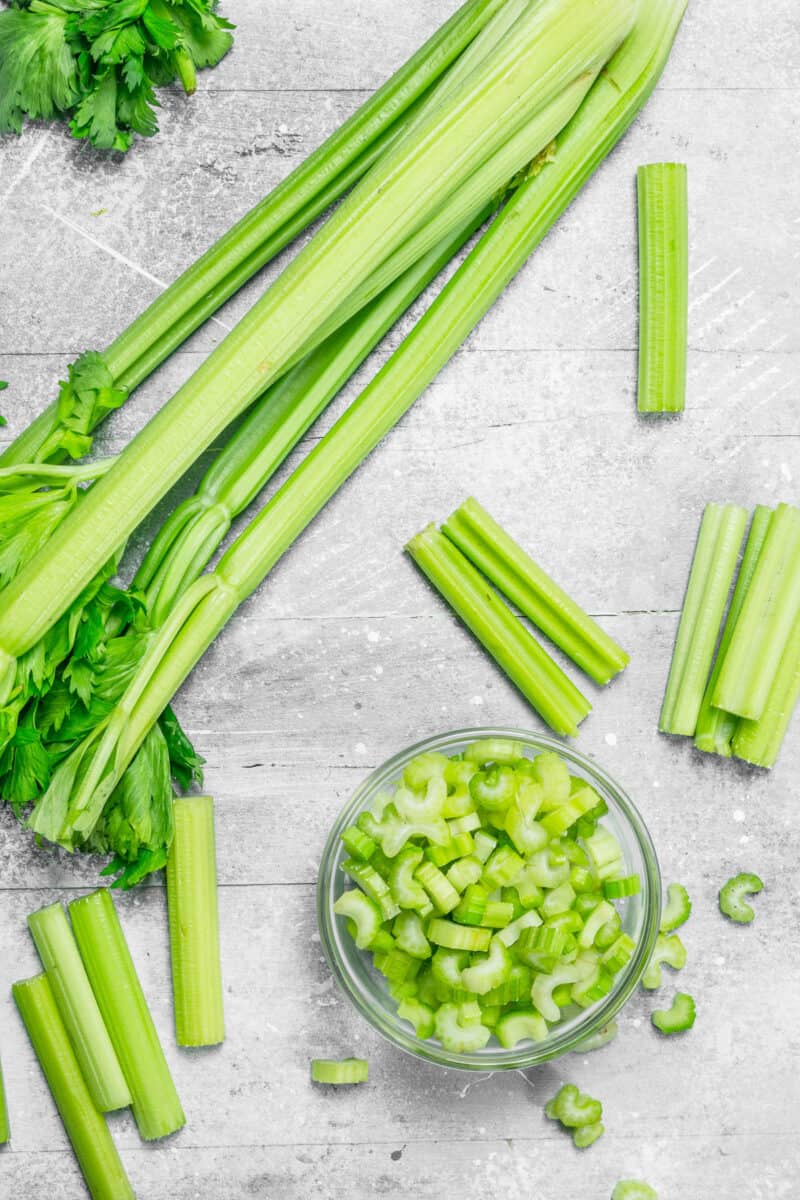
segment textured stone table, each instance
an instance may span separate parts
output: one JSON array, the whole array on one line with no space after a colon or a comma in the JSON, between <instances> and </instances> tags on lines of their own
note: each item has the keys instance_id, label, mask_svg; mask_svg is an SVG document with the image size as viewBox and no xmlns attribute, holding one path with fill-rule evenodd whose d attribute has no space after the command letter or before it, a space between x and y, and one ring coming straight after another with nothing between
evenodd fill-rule
<instances>
[{"instance_id":1,"label":"textured stone table","mask_svg":"<svg viewBox=\"0 0 800 1200\"><path fill-rule=\"evenodd\" d=\"M770 503L798 497L800 359L798 137L800 38L795 0L694 0L661 87L640 120L456 359L290 553L214 647L179 696L178 711L208 760L207 786L218 799L220 896L229 1040L217 1051L178 1054L173 1042L163 888L158 883L119 900L122 917L189 1116L185 1131L161 1145L142 1145L127 1115L111 1123L138 1194L145 1200L352 1200L385 1195L420 1200L606 1200L617 1177L645 1176L666 1200L794 1200L800 1193L798 1034L800 1007L797 862L799 730L771 776L705 758L654 731L698 520L707 499ZM612 1047L523 1074L466 1075L416 1063L380 1040L353 1012L328 975L315 931L314 882L328 823L357 782L390 752L428 732L485 721L538 726L525 704L445 610L400 551L406 537L474 492L632 652L631 668L597 702L578 743L629 787L651 827L666 877L684 880L694 899L683 985L698 998L698 1024L688 1037L661 1041L649 1024L650 997L633 998ZM149 298L300 160L454 8L454 0L227 0L226 12L240 25L236 50L190 102L166 96L160 136L120 161L106 161L55 128L33 128L0 146L0 375L13 383L2 399L12 434L47 401L76 352L104 345ZM24 917L35 907L93 886L96 865L38 851L5 812L0 819L0 1040L15 1136L0 1156L0 1194L20 1200L78 1200L83 1185L9 996L10 981L37 968ZM634 413L636 310L634 171L639 162L675 158L689 163L692 221L689 409L682 420L642 421ZM120 446L186 377L264 286L259 281L190 342L106 428L104 448ZM607 1135L583 1156L543 1117L543 1101L568 1077L605 1101ZM718 885L738 868L758 870L768 883L753 928L732 928L715 909ZM356 1052L370 1058L370 1086L338 1094L308 1085L309 1057ZM295 464L341 407L336 403L292 460Z\"/></svg>"}]
</instances>

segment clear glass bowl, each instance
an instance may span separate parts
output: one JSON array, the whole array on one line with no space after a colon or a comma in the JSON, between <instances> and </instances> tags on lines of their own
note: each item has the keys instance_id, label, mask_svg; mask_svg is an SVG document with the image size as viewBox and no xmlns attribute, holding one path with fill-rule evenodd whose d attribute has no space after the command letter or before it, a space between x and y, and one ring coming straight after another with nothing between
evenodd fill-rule
<instances>
[{"instance_id":1,"label":"clear glass bowl","mask_svg":"<svg viewBox=\"0 0 800 1200\"><path fill-rule=\"evenodd\" d=\"M429 738L395 755L370 775L343 808L330 833L323 853L317 888L317 914L323 949L331 971L355 1007L382 1035L402 1049L429 1061L461 1069L486 1070L527 1068L574 1050L613 1019L636 987L651 956L660 921L661 879L654 846L643 820L625 791L591 760L559 740L513 728L478 728L453 731ZM376 796L396 784L409 761L427 750L451 755L462 752L470 742L489 737L511 738L522 743L528 754L554 749L569 764L570 772L586 779L606 801L609 811L603 822L613 832L622 847L626 872L640 875L641 893L618 903L624 931L636 942L636 950L627 966L616 977L612 992L602 1001L553 1027L546 1040L506 1049L492 1042L475 1053L446 1052L435 1039L419 1040L408 1023L400 1019L382 976L371 965L371 955L357 949L343 919L334 914L333 905L349 883L340 866L346 855L339 836L364 809L371 810Z\"/></svg>"}]
</instances>

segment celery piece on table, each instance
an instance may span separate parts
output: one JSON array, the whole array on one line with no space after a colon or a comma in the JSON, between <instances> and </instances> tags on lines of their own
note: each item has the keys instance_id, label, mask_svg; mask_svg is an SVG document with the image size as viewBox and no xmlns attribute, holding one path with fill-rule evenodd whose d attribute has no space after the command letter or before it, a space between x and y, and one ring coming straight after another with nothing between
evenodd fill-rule
<instances>
[{"instance_id":1,"label":"celery piece on table","mask_svg":"<svg viewBox=\"0 0 800 1200\"><path fill-rule=\"evenodd\" d=\"M800 612L800 509L782 502L775 509L731 639L725 654L712 698L713 705L750 720L758 720L765 710L771 689Z\"/></svg>"},{"instance_id":2,"label":"celery piece on table","mask_svg":"<svg viewBox=\"0 0 800 1200\"><path fill-rule=\"evenodd\" d=\"M185 1125L185 1117L110 894L105 888L70 903L69 911L80 952L132 1097L132 1108L141 1136L147 1140L164 1137Z\"/></svg>"},{"instance_id":3,"label":"celery piece on table","mask_svg":"<svg viewBox=\"0 0 800 1200\"><path fill-rule=\"evenodd\" d=\"M105 1121L93 1103L62 1020L46 974L12 984L12 994L57 1107L93 1200L134 1200L134 1194Z\"/></svg>"},{"instance_id":4,"label":"celery piece on table","mask_svg":"<svg viewBox=\"0 0 800 1200\"><path fill-rule=\"evenodd\" d=\"M222 978L220 958L213 800L206 796L177 799L174 804L174 836L167 863L167 891L176 1035L180 1046L204 1046L221 1043L225 1037Z\"/></svg>"},{"instance_id":5,"label":"celery piece on table","mask_svg":"<svg viewBox=\"0 0 800 1200\"><path fill-rule=\"evenodd\" d=\"M704 512L679 625L659 726L661 732L694 736L703 697L748 515L746 510L734 505L708 504Z\"/></svg>"},{"instance_id":6,"label":"celery piece on table","mask_svg":"<svg viewBox=\"0 0 800 1200\"><path fill-rule=\"evenodd\" d=\"M10 1139L10 1128L2 1069L0 1064L0 1145L7 1143Z\"/></svg>"},{"instance_id":7,"label":"celery piece on table","mask_svg":"<svg viewBox=\"0 0 800 1200\"><path fill-rule=\"evenodd\" d=\"M442 524L442 531L499 590L553 642L558 646L597 683L605 684L628 664L629 656L567 593L554 582L482 507L474 498L469 498Z\"/></svg>"},{"instance_id":8,"label":"celery piece on table","mask_svg":"<svg viewBox=\"0 0 800 1200\"><path fill-rule=\"evenodd\" d=\"M367 1061L359 1058L350 1058L342 1060L312 1059L310 1067L311 1081L318 1083L332 1085L348 1085L364 1083L368 1081L369 1070Z\"/></svg>"},{"instance_id":9,"label":"celery piece on table","mask_svg":"<svg viewBox=\"0 0 800 1200\"><path fill-rule=\"evenodd\" d=\"M592 711L589 703L455 545L432 525L409 541L405 549L434 586L518 688L551 729L562 735L576 736L578 724Z\"/></svg>"},{"instance_id":10,"label":"celery piece on table","mask_svg":"<svg viewBox=\"0 0 800 1200\"><path fill-rule=\"evenodd\" d=\"M638 410L642 413L680 413L685 408L688 305L688 210L686 165L677 163L656 163L639 167L637 177L639 228L640 298Z\"/></svg>"},{"instance_id":11,"label":"celery piece on table","mask_svg":"<svg viewBox=\"0 0 800 1200\"><path fill-rule=\"evenodd\" d=\"M712 700L727 651L729 646L762 550L772 517L772 509L759 505L754 512L733 595L711 675L707 684L697 721L695 733L695 746L702 751L728 757L732 754L731 741L737 729L739 718L713 705Z\"/></svg>"},{"instance_id":12,"label":"celery piece on table","mask_svg":"<svg viewBox=\"0 0 800 1200\"><path fill-rule=\"evenodd\" d=\"M775 676L761 717L756 720L739 719L732 741L732 752L738 758L757 766L769 768L775 765L784 739L800 696L800 617L798 619Z\"/></svg>"},{"instance_id":13,"label":"celery piece on table","mask_svg":"<svg viewBox=\"0 0 800 1200\"><path fill-rule=\"evenodd\" d=\"M49 981L51 989L91 1096L98 1110L102 1112L127 1107L131 1102L131 1096L93 991L68 919L61 904L55 903L29 915L28 925Z\"/></svg>"},{"instance_id":14,"label":"celery piece on table","mask_svg":"<svg viewBox=\"0 0 800 1200\"><path fill-rule=\"evenodd\" d=\"M679 992L674 995L672 1006L668 1009L654 1010L651 1015L651 1022L658 1031L665 1035L669 1035L686 1031L694 1026L696 1014L696 1008L694 999L690 994Z\"/></svg>"}]
</instances>

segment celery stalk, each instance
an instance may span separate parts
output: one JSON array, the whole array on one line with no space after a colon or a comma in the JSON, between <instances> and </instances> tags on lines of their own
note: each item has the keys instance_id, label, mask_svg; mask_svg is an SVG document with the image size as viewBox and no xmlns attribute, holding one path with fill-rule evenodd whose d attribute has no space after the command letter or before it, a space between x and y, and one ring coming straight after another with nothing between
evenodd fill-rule
<instances>
[{"instance_id":1,"label":"celery stalk","mask_svg":"<svg viewBox=\"0 0 800 1200\"><path fill-rule=\"evenodd\" d=\"M12 994L57 1107L93 1200L134 1200L134 1194L105 1121L94 1105L63 1023L46 975L42 975L12 984Z\"/></svg>"},{"instance_id":2,"label":"celery stalk","mask_svg":"<svg viewBox=\"0 0 800 1200\"><path fill-rule=\"evenodd\" d=\"M205 1046L221 1043L225 1036L219 940L213 800L209 797L192 797L176 800L174 807L175 832L167 864L167 894L177 1043L182 1046Z\"/></svg>"},{"instance_id":3,"label":"celery stalk","mask_svg":"<svg viewBox=\"0 0 800 1200\"><path fill-rule=\"evenodd\" d=\"M680 620L659 726L661 732L694 736L701 706L748 516L746 509L733 505L708 504L704 513Z\"/></svg>"},{"instance_id":4,"label":"celery stalk","mask_svg":"<svg viewBox=\"0 0 800 1200\"><path fill-rule=\"evenodd\" d=\"M651 93L664 66L685 9L685 0L643 0L633 32L599 77L583 105L558 140L557 151L524 182L423 317L380 372L224 555L215 571L189 587L147 650L132 684L103 727L81 744L56 772L52 786L36 806L30 824L42 837L73 847L89 835L118 780L161 711L244 598L261 582L275 563L365 457L391 429L458 348L626 129ZM81 767L65 811L56 785L59 774L73 778Z\"/></svg>"},{"instance_id":5,"label":"celery stalk","mask_svg":"<svg viewBox=\"0 0 800 1200\"><path fill-rule=\"evenodd\" d=\"M442 526L442 531L499 590L552 641L557 645L598 684L605 684L628 664L629 657L572 598L559 587L473 498L469 498Z\"/></svg>"},{"instance_id":6,"label":"celery stalk","mask_svg":"<svg viewBox=\"0 0 800 1200\"><path fill-rule=\"evenodd\" d=\"M543 0L524 15L476 73L377 163L249 313L123 452L108 474L91 488L80 506L66 517L46 546L0 595L0 702L12 693L16 677L16 659L40 639L147 514L212 440L280 374L353 290L357 288L452 196L470 175L573 80L602 66L629 30L636 10L635 0Z\"/></svg>"},{"instance_id":7,"label":"celery stalk","mask_svg":"<svg viewBox=\"0 0 800 1200\"><path fill-rule=\"evenodd\" d=\"M671 413L683 411L685 406L688 306L688 210L686 165L677 163L656 163L640 167L637 174L639 225L640 285L640 330L638 408L641 413Z\"/></svg>"},{"instance_id":8,"label":"celery stalk","mask_svg":"<svg viewBox=\"0 0 800 1200\"><path fill-rule=\"evenodd\" d=\"M60 903L55 903L28 916L28 925L43 964L55 1000L93 1102L101 1113L127 1107L131 1102L130 1093L101 1014L65 912Z\"/></svg>"},{"instance_id":9,"label":"celery stalk","mask_svg":"<svg viewBox=\"0 0 800 1200\"><path fill-rule=\"evenodd\" d=\"M0 1145L6 1144L10 1139L10 1129L4 1085L2 1070L2 1066L0 1064Z\"/></svg>"},{"instance_id":10,"label":"celery stalk","mask_svg":"<svg viewBox=\"0 0 800 1200\"><path fill-rule=\"evenodd\" d=\"M735 756L754 765L769 768L775 765L788 727L800 696L800 619L798 619L780 662L761 717L757 720L740 719L732 740L732 749Z\"/></svg>"},{"instance_id":11,"label":"celery stalk","mask_svg":"<svg viewBox=\"0 0 800 1200\"><path fill-rule=\"evenodd\" d=\"M753 516L733 596L711 676L706 687L695 731L695 746L702 751L729 757L732 753L731 740L736 731L739 719L734 715L713 706L712 699L723 663L764 543L772 516L772 510L765 506L757 506Z\"/></svg>"},{"instance_id":12,"label":"celery stalk","mask_svg":"<svg viewBox=\"0 0 800 1200\"><path fill-rule=\"evenodd\" d=\"M141 1135L146 1141L166 1136L185 1125L185 1117L111 897L105 888L70 903L69 910L75 935L86 970L132 1097L131 1107Z\"/></svg>"},{"instance_id":13,"label":"celery stalk","mask_svg":"<svg viewBox=\"0 0 800 1200\"><path fill-rule=\"evenodd\" d=\"M295 170L159 295L101 355L116 385L125 392L132 390L262 267L366 173L372 164L402 132L404 114L423 97L493 18L505 8L508 0L468 0L385 84ZM63 454L63 435L74 423L73 414L64 411L65 394L40 415L0 456L0 465L10 465ZM83 432L89 433L105 415L103 410L93 410Z\"/></svg>"},{"instance_id":14,"label":"celery stalk","mask_svg":"<svg viewBox=\"0 0 800 1200\"><path fill-rule=\"evenodd\" d=\"M800 509L780 503L773 514L763 547L722 665L712 699L715 706L750 720L758 720L764 712L775 679L800 610Z\"/></svg>"},{"instance_id":15,"label":"celery stalk","mask_svg":"<svg viewBox=\"0 0 800 1200\"><path fill-rule=\"evenodd\" d=\"M577 736L577 725L591 712L591 705L455 545L431 525L409 541L405 548L415 562L452 608L515 684L551 729L565 736Z\"/></svg>"}]
</instances>

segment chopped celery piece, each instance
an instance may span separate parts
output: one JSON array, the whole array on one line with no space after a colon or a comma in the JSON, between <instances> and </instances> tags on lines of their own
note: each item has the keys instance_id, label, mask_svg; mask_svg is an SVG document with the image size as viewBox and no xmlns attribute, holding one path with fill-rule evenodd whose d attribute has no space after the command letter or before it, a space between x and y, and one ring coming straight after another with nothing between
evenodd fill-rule
<instances>
[{"instance_id":1,"label":"chopped celery piece","mask_svg":"<svg viewBox=\"0 0 800 1200\"><path fill-rule=\"evenodd\" d=\"M736 722L731 746L733 754L739 759L763 768L771 768L776 762L800 695L800 620L799 616L773 680L765 706L760 717L756 720L740 719Z\"/></svg>"},{"instance_id":2,"label":"chopped celery piece","mask_svg":"<svg viewBox=\"0 0 800 1200\"><path fill-rule=\"evenodd\" d=\"M448 881L458 892L463 893L469 886L477 884L481 877L483 870L483 864L476 856L467 856L452 864L445 873Z\"/></svg>"},{"instance_id":3,"label":"chopped celery piece","mask_svg":"<svg viewBox=\"0 0 800 1200\"><path fill-rule=\"evenodd\" d=\"M568 800L563 804L547 813L541 820L541 825L551 837L559 837L584 816L595 808L599 799L596 792L587 785L577 790L572 792Z\"/></svg>"},{"instance_id":4,"label":"chopped celery piece","mask_svg":"<svg viewBox=\"0 0 800 1200\"><path fill-rule=\"evenodd\" d=\"M594 1144L604 1133L604 1126L601 1121L592 1124L581 1126L573 1130L572 1134L573 1142L576 1148L581 1149L587 1148Z\"/></svg>"},{"instance_id":5,"label":"chopped celery piece","mask_svg":"<svg viewBox=\"0 0 800 1200\"><path fill-rule=\"evenodd\" d=\"M392 897L400 908L421 911L426 907L432 909L425 890L413 874L423 860L423 850L417 846L407 846L398 853L393 862L388 881Z\"/></svg>"},{"instance_id":6,"label":"chopped celery piece","mask_svg":"<svg viewBox=\"0 0 800 1200\"><path fill-rule=\"evenodd\" d=\"M570 871L569 861L561 848L549 848L535 852L528 861L525 869L526 877L529 881L540 888L554 888L568 881ZM510 881L511 885L516 886L519 892L519 878Z\"/></svg>"},{"instance_id":7,"label":"chopped celery piece","mask_svg":"<svg viewBox=\"0 0 800 1200\"><path fill-rule=\"evenodd\" d=\"M462 985L468 991L477 995L484 995L501 985L507 978L512 965L512 960L506 947L496 936L491 942L488 955L483 959L474 962L471 966L464 969L461 974Z\"/></svg>"},{"instance_id":8,"label":"chopped celery piece","mask_svg":"<svg viewBox=\"0 0 800 1200\"><path fill-rule=\"evenodd\" d=\"M528 911L523 913L498 932L496 936L505 945L510 948L518 942L522 933L526 929L541 925L542 919L536 911Z\"/></svg>"},{"instance_id":9,"label":"chopped celery piece","mask_svg":"<svg viewBox=\"0 0 800 1200\"><path fill-rule=\"evenodd\" d=\"M461 986L461 973L470 960L467 951L440 947L434 954L431 965L433 977L440 983L453 990Z\"/></svg>"},{"instance_id":10,"label":"chopped celery piece","mask_svg":"<svg viewBox=\"0 0 800 1200\"><path fill-rule=\"evenodd\" d=\"M435 1010L431 1007L414 998L407 998L398 1005L398 1016L402 1019L410 1022L414 1028L415 1036L420 1039L425 1040L433 1036L435 1027Z\"/></svg>"},{"instance_id":11,"label":"chopped celery piece","mask_svg":"<svg viewBox=\"0 0 800 1200\"><path fill-rule=\"evenodd\" d=\"M521 854L527 855L544 848L549 840L549 836L543 824L537 822L529 809L526 813L523 808L524 798L518 798L508 809L505 816L505 828L516 850Z\"/></svg>"},{"instance_id":12,"label":"chopped celery piece","mask_svg":"<svg viewBox=\"0 0 800 1200\"><path fill-rule=\"evenodd\" d=\"M574 1047L574 1052L579 1053L584 1053L593 1052L604 1047L612 1041L618 1036L618 1027L616 1021L611 1021L595 1033L591 1035Z\"/></svg>"},{"instance_id":13,"label":"chopped celery piece","mask_svg":"<svg viewBox=\"0 0 800 1200\"><path fill-rule=\"evenodd\" d=\"M448 880L446 876L432 863L424 860L416 869L415 878L423 887L429 896L436 910L440 913L445 914L453 910L459 903L461 898L458 892Z\"/></svg>"},{"instance_id":14,"label":"chopped celery piece","mask_svg":"<svg viewBox=\"0 0 800 1200\"><path fill-rule=\"evenodd\" d=\"M126 1107L131 1103L131 1096L87 974L69 922L61 904L57 903L32 913L28 918L28 925L47 976L52 993L87 1087L98 1112L106 1112Z\"/></svg>"},{"instance_id":15,"label":"chopped celery piece","mask_svg":"<svg viewBox=\"0 0 800 1200\"><path fill-rule=\"evenodd\" d=\"M393 802L400 816L406 821L422 823L440 819L447 794L447 785L441 775L431 777L423 786L424 790L417 790L402 784L395 790Z\"/></svg>"},{"instance_id":16,"label":"chopped celery piece","mask_svg":"<svg viewBox=\"0 0 800 1200\"><path fill-rule=\"evenodd\" d=\"M508 846L498 846L490 855L484 866L482 880L486 885L493 889L511 885L512 881L517 877L525 864L523 858Z\"/></svg>"},{"instance_id":17,"label":"chopped celery piece","mask_svg":"<svg viewBox=\"0 0 800 1200\"><path fill-rule=\"evenodd\" d=\"M576 898L576 894L569 883L565 882L547 893L541 907L541 913L546 919L568 911L572 906Z\"/></svg>"},{"instance_id":18,"label":"chopped celery piece","mask_svg":"<svg viewBox=\"0 0 800 1200\"><path fill-rule=\"evenodd\" d=\"M696 747L704 752L730 757L732 753L732 739L737 730L738 718L734 715L714 706L712 701L725 657L729 646L762 550L772 518L772 510L760 504L754 511L730 606L711 675L707 683L696 726L694 741Z\"/></svg>"},{"instance_id":19,"label":"chopped celery piece","mask_svg":"<svg viewBox=\"0 0 800 1200\"><path fill-rule=\"evenodd\" d=\"M415 758L403 769L403 782L411 789L417 790L427 788L429 784L440 781L446 783L445 773L449 760L447 756L439 753L430 751L419 755Z\"/></svg>"},{"instance_id":20,"label":"chopped celery piece","mask_svg":"<svg viewBox=\"0 0 800 1200\"><path fill-rule=\"evenodd\" d=\"M467 927L439 918L435 918L430 921L427 931L428 940L436 945L451 949L466 950L477 952L488 951L491 940L491 931L487 929Z\"/></svg>"},{"instance_id":21,"label":"chopped celery piece","mask_svg":"<svg viewBox=\"0 0 800 1200\"><path fill-rule=\"evenodd\" d=\"M558 958L563 954L567 947L570 935L559 929L539 924L533 927L529 926L522 932L517 945L517 955L526 962L530 956L549 955Z\"/></svg>"},{"instance_id":22,"label":"chopped celery piece","mask_svg":"<svg viewBox=\"0 0 800 1200\"><path fill-rule=\"evenodd\" d=\"M511 922L514 912L513 904L500 900L501 901L488 901L486 906L481 924L492 929L502 930Z\"/></svg>"},{"instance_id":23,"label":"chopped celery piece","mask_svg":"<svg viewBox=\"0 0 800 1200\"><path fill-rule=\"evenodd\" d=\"M497 844L497 839L485 830L481 830L474 836L475 850L475 855L482 863L486 863L495 848Z\"/></svg>"},{"instance_id":24,"label":"chopped celery piece","mask_svg":"<svg viewBox=\"0 0 800 1200\"><path fill-rule=\"evenodd\" d=\"M546 1115L551 1119L559 1121L565 1128L574 1129L596 1124L602 1119L602 1104L594 1098L584 1094L573 1084L565 1084L548 1103L545 1109Z\"/></svg>"},{"instance_id":25,"label":"chopped celery piece","mask_svg":"<svg viewBox=\"0 0 800 1200\"><path fill-rule=\"evenodd\" d=\"M751 923L755 917L755 910L745 901L746 896L760 893L764 886L762 881L757 875L749 873L740 873L729 880L721 889L719 895L719 906L722 913L736 923Z\"/></svg>"},{"instance_id":26,"label":"chopped celery piece","mask_svg":"<svg viewBox=\"0 0 800 1200\"><path fill-rule=\"evenodd\" d=\"M517 781L515 773L510 767L497 764L491 764L476 771L469 781L469 790L475 804L488 811L505 810L516 795Z\"/></svg>"},{"instance_id":27,"label":"chopped celery piece","mask_svg":"<svg viewBox=\"0 0 800 1200\"><path fill-rule=\"evenodd\" d=\"M662 964L665 963L675 970L680 970L686 965L686 950L680 938L677 934L666 935L659 933L652 956L642 978L642 987L648 990L658 989L662 984Z\"/></svg>"},{"instance_id":28,"label":"chopped celery piece","mask_svg":"<svg viewBox=\"0 0 800 1200\"><path fill-rule=\"evenodd\" d=\"M0 1145L6 1144L10 1139L10 1129L2 1068L0 1064Z\"/></svg>"},{"instance_id":29,"label":"chopped celery piece","mask_svg":"<svg viewBox=\"0 0 800 1200\"><path fill-rule=\"evenodd\" d=\"M378 905L384 920L391 920L400 910L394 899L386 882L370 864L361 862L351 859L346 859L342 864L342 870Z\"/></svg>"},{"instance_id":30,"label":"chopped celery piece","mask_svg":"<svg viewBox=\"0 0 800 1200\"><path fill-rule=\"evenodd\" d=\"M579 945L584 949L588 949L594 945L598 934L602 927L615 916L615 910L609 901L602 900L586 918L583 928L580 932L578 938Z\"/></svg>"},{"instance_id":31,"label":"chopped celery piece","mask_svg":"<svg viewBox=\"0 0 800 1200\"><path fill-rule=\"evenodd\" d=\"M640 413L681 413L685 408L688 314L688 206L686 165L677 163L655 163L639 167L637 174L639 239L640 301L638 407Z\"/></svg>"},{"instance_id":32,"label":"chopped celery piece","mask_svg":"<svg viewBox=\"0 0 800 1200\"><path fill-rule=\"evenodd\" d=\"M376 848L376 842L355 826L351 826L341 834L341 839L350 857L365 861L369 860Z\"/></svg>"},{"instance_id":33,"label":"chopped celery piece","mask_svg":"<svg viewBox=\"0 0 800 1200\"><path fill-rule=\"evenodd\" d=\"M98 1111L89 1092L56 1004L47 976L43 974L12 985L12 994L61 1118L93 1200L135 1200L135 1194L128 1180L105 1120Z\"/></svg>"},{"instance_id":34,"label":"chopped celery piece","mask_svg":"<svg viewBox=\"0 0 800 1200\"><path fill-rule=\"evenodd\" d=\"M657 1192L645 1182L637 1180L620 1180L615 1186L610 1200L658 1200Z\"/></svg>"},{"instance_id":35,"label":"chopped celery piece","mask_svg":"<svg viewBox=\"0 0 800 1200\"><path fill-rule=\"evenodd\" d=\"M435 1034L444 1049L454 1053L471 1053L483 1048L491 1038L491 1030L480 1022L480 1009L477 1021L470 1020L471 1015L466 1006L446 1003L439 1007L435 1015Z\"/></svg>"},{"instance_id":36,"label":"chopped celery piece","mask_svg":"<svg viewBox=\"0 0 800 1200\"><path fill-rule=\"evenodd\" d=\"M443 524L442 531L477 568L553 642L558 646L597 683L605 684L628 664L629 657L565 591L558 586L473 498L469 498Z\"/></svg>"},{"instance_id":37,"label":"chopped celery piece","mask_svg":"<svg viewBox=\"0 0 800 1200\"><path fill-rule=\"evenodd\" d=\"M514 764L523 757L524 753L521 743L512 739L496 738L487 738L475 741L468 746L464 753L465 759L482 766L488 763L501 764Z\"/></svg>"},{"instance_id":38,"label":"chopped celery piece","mask_svg":"<svg viewBox=\"0 0 800 1200\"><path fill-rule=\"evenodd\" d=\"M104 889L69 903L69 915L86 970L132 1097L132 1110L141 1135L146 1141L166 1136L185 1125L185 1117L110 894Z\"/></svg>"},{"instance_id":39,"label":"chopped celery piece","mask_svg":"<svg viewBox=\"0 0 800 1200\"><path fill-rule=\"evenodd\" d=\"M659 728L663 733L694 736L726 604L748 516L747 510L735 505L708 504L704 512L679 624L666 691L660 715Z\"/></svg>"},{"instance_id":40,"label":"chopped celery piece","mask_svg":"<svg viewBox=\"0 0 800 1200\"><path fill-rule=\"evenodd\" d=\"M641 889L641 883L639 875L635 874L617 879L610 879L604 880L602 885L603 895L608 899L617 899L629 897L639 893Z\"/></svg>"},{"instance_id":41,"label":"chopped celery piece","mask_svg":"<svg viewBox=\"0 0 800 1200\"><path fill-rule=\"evenodd\" d=\"M688 920L692 910L692 904L686 889L681 883L670 883L667 889L667 902L662 911L660 926L660 933L669 933L679 928Z\"/></svg>"},{"instance_id":42,"label":"chopped celery piece","mask_svg":"<svg viewBox=\"0 0 800 1200\"><path fill-rule=\"evenodd\" d=\"M590 837L585 839L585 849L595 873L603 879L602 872L612 864L618 861L621 857L621 849L617 840L611 832L603 827L599 827Z\"/></svg>"},{"instance_id":43,"label":"chopped celery piece","mask_svg":"<svg viewBox=\"0 0 800 1200\"><path fill-rule=\"evenodd\" d=\"M223 1043L225 1035L223 989L221 965L213 800L209 796L177 798L173 803L174 834L167 861L167 894L175 1017L176 1039L179 1046L208 1046Z\"/></svg>"},{"instance_id":44,"label":"chopped celery piece","mask_svg":"<svg viewBox=\"0 0 800 1200\"><path fill-rule=\"evenodd\" d=\"M310 1069L312 1082L331 1085L348 1085L364 1083L368 1081L369 1071L367 1060L354 1058L340 1060L312 1059Z\"/></svg>"},{"instance_id":45,"label":"chopped celery piece","mask_svg":"<svg viewBox=\"0 0 800 1200\"><path fill-rule=\"evenodd\" d=\"M712 698L714 706L749 720L758 720L766 708L770 693L800 614L800 508L780 503L774 512L722 664Z\"/></svg>"},{"instance_id":46,"label":"chopped celery piece","mask_svg":"<svg viewBox=\"0 0 800 1200\"><path fill-rule=\"evenodd\" d=\"M591 705L559 667L453 543L431 525L410 540L405 548L416 564L548 725L558 734L577 737L578 725L591 712Z\"/></svg>"},{"instance_id":47,"label":"chopped celery piece","mask_svg":"<svg viewBox=\"0 0 800 1200\"><path fill-rule=\"evenodd\" d=\"M513 1048L522 1041L531 1041L538 1042L546 1039L548 1032L547 1024L541 1016L532 1009L517 1009L502 1016L496 1021L495 1032L498 1040L503 1047L509 1049Z\"/></svg>"},{"instance_id":48,"label":"chopped celery piece","mask_svg":"<svg viewBox=\"0 0 800 1200\"><path fill-rule=\"evenodd\" d=\"M696 1013L695 1001L689 994L678 992L675 996L669 1010L655 1010L651 1015L652 1024L663 1034L672 1034L686 1031L694 1025Z\"/></svg>"},{"instance_id":49,"label":"chopped celery piece","mask_svg":"<svg viewBox=\"0 0 800 1200\"><path fill-rule=\"evenodd\" d=\"M403 984L417 977L422 965L421 960L394 945L386 954L375 954L373 961L377 969L383 974L390 984Z\"/></svg>"},{"instance_id":50,"label":"chopped celery piece","mask_svg":"<svg viewBox=\"0 0 800 1200\"><path fill-rule=\"evenodd\" d=\"M425 926L423 920L417 913L407 911L399 914L395 919L393 925L393 934L398 948L415 958L424 959L431 957L432 949L425 935Z\"/></svg>"},{"instance_id":51,"label":"chopped celery piece","mask_svg":"<svg viewBox=\"0 0 800 1200\"><path fill-rule=\"evenodd\" d=\"M375 901L359 890L354 889L342 893L333 906L336 914L346 918L353 923L352 935L359 949L365 949L373 945L376 936L380 931L383 919L381 911Z\"/></svg>"},{"instance_id":52,"label":"chopped celery piece","mask_svg":"<svg viewBox=\"0 0 800 1200\"><path fill-rule=\"evenodd\" d=\"M577 963L571 964L567 963L556 965L550 973L540 973L535 975L531 991L531 999L535 1008L548 1022L553 1023L560 1020L560 1009L553 999L553 993L556 987L565 983L577 983L584 975L584 965Z\"/></svg>"},{"instance_id":53,"label":"chopped celery piece","mask_svg":"<svg viewBox=\"0 0 800 1200\"><path fill-rule=\"evenodd\" d=\"M612 976L618 974L630 960L635 949L635 943L627 934L621 933L602 954L601 963Z\"/></svg>"},{"instance_id":54,"label":"chopped celery piece","mask_svg":"<svg viewBox=\"0 0 800 1200\"><path fill-rule=\"evenodd\" d=\"M613 987L613 976L602 968L594 971L592 975L577 981L571 986L571 1000L581 1007L586 1008L608 995Z\"/></svg>"}]
</instances>

